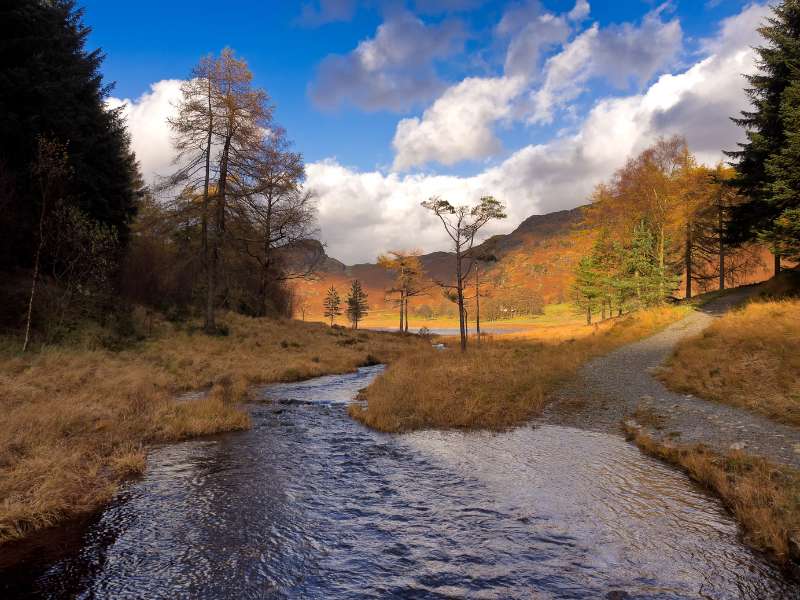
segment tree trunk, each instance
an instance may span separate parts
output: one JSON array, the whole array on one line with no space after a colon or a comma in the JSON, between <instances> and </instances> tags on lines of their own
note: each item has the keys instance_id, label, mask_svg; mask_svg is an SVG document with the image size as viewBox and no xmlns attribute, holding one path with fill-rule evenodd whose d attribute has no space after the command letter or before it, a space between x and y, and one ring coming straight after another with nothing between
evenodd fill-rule
<instances>
[{"instance_id":1,"label":"tree trunk","mask_svg":"<svg viewBox=\"0 0 800 600\"><path fill-rule=\"evenodd\" d=\"M36 250L29 302L27 313L25 334L22 351L23 353L27 351L29 345L32 319L32 314L36 290L39 277L41 258L41 254L44 242L44 223L46 211L46 199L43 197L39 225L39 238Z\"/></svg>"},{"instance_id":2,"label":"tree trunk","mask_svg":"<svg viewBox=\"0 0 800 600\"><path fill-rule=\"evenodd\" d=\"M662 223L660 227L659 248L659 301L663 301L665 294L664 282L665 266L665 227Z\"/></svg>"},{"instance_id":3,"label":"tree trunk","mask_svg":"<svg viewBox=\"0 0 800 600\"><path fill-rule=\"evenodd\" d=\"M456 282L457 296L457 301L459 316L460 344L460 348L462 352L466 352L467 344L464 313L465 315L464 304L462 268L462 260L460 248L458 248L456 252L456 272L457 278Z\"/></svg>"},{"instance_id":4,"label":"tree trunk","mask_svg":"<svg viewBox=\"0 0 800 600\"><path fill-rule=\"evenodd\" d=\"M591 306L587 305L586 316L587 325L591 325L592 319L592 315Z\"/></svg>"},{"instance_id":5,"label":"tree trunk","mask_svg":"<svg viewBox=\"0 0 800 600\"><path fill-rule=\"evenodd\" d=\"M481 342L480 317L480 298L479 275L479 271L476 266L476 279L475 283L476 287L475 294L476 292L476 333L479 346Z\"/></svg>"},{"instance_id":6,"label":"tree trunk","mask_svg":"<svg viewBox=\"0 0 800 600\"><path fill-rule=\"evenodd\" d=\"M405 297L404 290L401 289L400 294L400 302L399 306L400 312L400 317L399 330L402 334L405 330L404 315L404 309Z\"/></svg>"},{"instance_id":7,"label":"tree trunk","mask_svg":"<svg viewBox=\"0 0 800 600\"><path fill-rule=\"evenodd\" d=\"M692 230L692 225L691 221L688 221L686 227L686 237L685 260L686 282L686 288L685 299L692 299L692 247L693 243Z\"/></svg>"},{"instance_id":8,"label":"tree trunk","mask_svg":"<svg viewBox=\"0 0 800 600\"><path fill-rule=\"evenodd\" d=\"M725 290L725 256L724 233L724 205L721 197L718 206L718 225L719 247L719 290Z\"/></svg>"},{"instance_id":9,"label":"tree trunk","mask_svg":"<svg viewBox=\"0 0 800 600\"><path fill-rule=\"evenodd\" d=\"M209 77L207 96L208 100L209 124L206 141L205 156L205 167L201 224L202 238L202 261L205 272L207 285L204 330L208 333L212 333L216 330L214 304L215 282L209 259L208 228L210 169L210 160L212 144L213 123L211 79Z\"/></svg>"},{"instance_id":10,"label":"tree trunk","mask_svg":"<svg viewBox=\"0 0 800 600\"><path fill-rule=\"evenodd\" d=\"M781 255L776 253L775 255L774 253L774 275L778 275L781 271Z\"/></svg>"},{"instance_id":11,"label":"tree trunk","mask_svg":"<svg viewBox=\"0 0 800 600\"><path fill-rule=\"evenodd\" d=\"M405 328L403 332L408 333L409 329L409 327L408 308L409 302L408 296L406 293L406 297L404 303L404 324Z\"/></svg>"},{"instance_id":12,"label":"tree trunk","mask_svg":"<svg viewBox=\"0 0 800 600\"><path fill-rule=\"evenodd\" d=\"M217 194L217 200L214 243L211 254L211 262L209 272L209 294L207 300L207 315L211 312L211 323L214 323L213 317L217 279L222 247L224 242L225 226L226 192L227 187L228 165L231 138L229 134L225 139L220 159L220 170ZM213 329L207 330L207 333L216 333L215 324Z\"/></svg>"}]
</instances>

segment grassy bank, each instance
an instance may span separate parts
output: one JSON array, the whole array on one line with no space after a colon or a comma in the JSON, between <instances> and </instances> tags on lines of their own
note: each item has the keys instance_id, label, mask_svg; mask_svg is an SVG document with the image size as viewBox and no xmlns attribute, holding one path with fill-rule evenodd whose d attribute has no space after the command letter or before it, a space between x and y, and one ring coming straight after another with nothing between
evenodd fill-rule
<instances>
[{"instance_id":1,"label":"grassy bank","mask_svg":"<svg viewBox=\"0 0 800 600\"><path fill-rule=\"evenodd\" d=\"M702 398L730 404L758 412L777 420L791 424L800 425L800 313L800 300L753 301L743 308L726 314L699 335L681 342L660 376L671 389L694 394Z\"/></svg>"},{"instance_id":2,"label":"grassy bank","mask_svg":"<svg viewBox=\"0 0 800 600\"><path fill-rule=\"evenodd\" d=\"M692 479L719 496L741 525L745 533L746 541L754 547L770 554L780 563L785 564L792 560L800 562L800 471L772 464L760 458L753 457L737 451L724 454L717 453L702 445L682 445L666 444L630 425L626 425L626 430L632 440L645 452L679 467L687 473Z\"/></svg>"},{"instance_id":3,"label":"grassy bank","mask_svg":"<svg viewBox=\"0 0 800 600\"><path fill-rule=\"evenodd\" d=\"M391 432L430 428L501 429L521 423L540 412L548 393L589 359L652 333L685 315L689 307L663 307L608 321L597 328L582 326L582 337L564 338L552 332L553 343L533 339L499 337L485 341L479 348L475 343L465 355L456 351L438 352L430 349L403 357L393 364L363 392L364 403L351 405L350 410L352 417L373 428Z\"/></svg>"},{"instance_id":4,"label":"grassy bank","mask_svg":"<svg viewBox=\"0 0 800 600\"><path fill-rule=\"evenodd\" d=\"M92 510L110 499L122 478L144 471L147 444L178 440L198 435L247 428L250 417L236 404L253 384L302 379L328 373L348 371L368 362L389 362L408 349L427 346L419 338L330 328L320 324L254 319L229 313L222 318L230 333L226 336L208 337L197 331L196 324L178 326L163 322L153 323L149 338L118 351L106 350L102 331L85 330L73 343L20 356L18 339L0 339L0 506L0 542L22 537L26 533ZM174 396L185 390L210 389L204 398L177 402Z\"/></svg>"}]
</instances>

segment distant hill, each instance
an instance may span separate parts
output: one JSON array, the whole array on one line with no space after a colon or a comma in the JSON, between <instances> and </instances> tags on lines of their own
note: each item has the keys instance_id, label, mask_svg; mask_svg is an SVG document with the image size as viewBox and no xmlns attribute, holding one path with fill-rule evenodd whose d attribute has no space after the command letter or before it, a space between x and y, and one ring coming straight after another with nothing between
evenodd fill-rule
<instances>
[{"instance_id":1,"label":"distant hill","mask_svg":"<svg viewBox=\"0 0 800 600\"><path fill-rule=\"evenodd\" d=\"M511 314L531 314L544 304L569 301L575 268L580 258L589 252L597 233L582 222L585 206L573 209L528 217L511 233L493 236L476 247L476 254L496 257L496 262L482 263L481 279L487 296L482 301L482 316L488 319ZM353 278L360 280L368 294L372 312L393 311L394 306L391 298L386 298L385 290L391 286L393 275L373 263L347 265L327 255L319 242L309 240L295 260L317 260L316 278L311 281L302 281L297 284L297 291L307 304L307 315L317 318L322 312L322 299L329 286L335 286L343 297ZM420 256L424 270L431 281L451 282L453 277L455 255L445 251L437 251ZM456 307L432 284L429 294L412 299L411 311L428 314L454 316ZM765 280L771 275L771 258L766 248L760 248L761 265L737 276L737 285ZM717 285L713 279L709 285Z\"/></svg>"}]
</instances>

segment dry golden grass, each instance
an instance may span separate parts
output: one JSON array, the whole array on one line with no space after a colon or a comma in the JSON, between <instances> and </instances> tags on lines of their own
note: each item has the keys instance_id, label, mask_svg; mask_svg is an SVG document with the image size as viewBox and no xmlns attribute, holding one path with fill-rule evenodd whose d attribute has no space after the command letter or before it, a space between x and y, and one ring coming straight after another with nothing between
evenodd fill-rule
<instances>
[{"instance_id":1,"label":"dry golden grass","mask_svg":"<svg viewBox=\"0 0 800 600\"><path fill-rule=\"evenodd\" d=\"M769 553L780 563L786 563L791 559L800 561L800 472L788 467L774 465L760 458L750 456L738 451L722 454L716 453L702 445L683 445L663 444L647 434L626 425L626 430L633 441L645 452L680 467L694 480L718 495L743 527L747 541L753 546Z\"/></svg>"},{"instance_id":2,"label":"dry golden grass","mask_svg":"<svg viewBox=\"0 0 800 600\"><path fill-rule=\"evenodd\" d=\"M429 428L502 429L522 423L540 411L547 395L557 384L577 370L579 366L591 358L652 333L683 316L689 309L685 307L663 307L620 318L597 328L583 326L583 337L554 342L544 342L521 337L510 339L505 336L488 339L479 347L473 343L467 353L463 354L454 349L446 351L427 350L402 357L394 363L366 389L362 396L364 402L351 405L350 412L353 417L375 429L394 432Z\"/></svg>"},{"instance_id":3,"label":"dry golden grass","mask_svg":"<svg viewBox=\"0 0 800 600\"><path fill-rule=\"evenodd\" d=\"M742 309L726 314L699 335L681 342L660 376L668 386L679 391L692 393L700 397L749 409L786 423L800 425L800 300L778 300L750 303Z\"/></svg>"},{"instance_id":4,"label":"dry golden grass","mask_svg":"<svg viewBox=\"0 0 800 600\"><path fill-rule=\"evenodd\" d=\"M111 498L122 478L145 470L146 444L178 440L203 434L247 428L250 418L237 404L252 384L302 379L328 373L349 371L366 362L389 361L408 349L430 346L416 337L333 329L320 324L256 319L228 313L223 319L231 333L225 337L208 337L190 328L177 328L164 322L157 324L154 337L117 353L104 349L90 337L80 346L46 348L24 356L12 351L18 340L0 340L0 512L0 542L21 537L30 532L94 509ZM180 401L174 396L182 391L209 388L209 393L199 399Z\"/></svg>"}]
</instances>

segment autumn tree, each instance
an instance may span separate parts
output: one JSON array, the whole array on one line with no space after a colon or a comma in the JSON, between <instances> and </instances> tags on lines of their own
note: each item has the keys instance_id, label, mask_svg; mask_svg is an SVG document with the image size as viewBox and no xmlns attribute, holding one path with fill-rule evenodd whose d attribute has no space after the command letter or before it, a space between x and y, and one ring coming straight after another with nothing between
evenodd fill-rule
<instances>
[{"instance_id":1,"label":"autumn tree","mask_svg":"<svg viewBox=\"0 0 800 600\"><path fill-rule=\"evenodd\" d=\"M461 352L466 351L467 344L464 290L475 262L472 252L477 234L486 224L495 219L502 219L506 217L503 204L491 196L483 196L476 205L470 206L465 205L455 206L448 201L436 196L422 203L423 207L433 212L440 220L451 242L455 260L455 279L453 283L437 282L447 291L451 291L457 304L459 316L460 344Z\"/></svg>"},{"instance_id":2,"label":"autumn tree","mask_svg":"<svg viewBox=\"0 0 800 600\"><path fill-rule=\"evenodd\" d=\"M31 280L31 287L25 323L25 331L22 351L26 352L30 341L31 327L35 298L40 276L43 250L46 239L49 218L56 202L61 199L64 184L71 174L66 149L63 145L55 141L39 137L37 156L32 169L32 174L39 196L39 210L38 225L36 233L37 238L33 260L33 270Z\"/></svg>"},{"instance_id":3,"label":"autumn tree","mask_svg":"<svg viewBox=\"0 0 800 600\"><path fill-rule=\"evenodd\" d=\"M408 318L408 307L410 298L423 294L427 289L422 280L423 270L419 257L421 253L415 249L411 251L392 251L378 257L378 265L395 274L393 284L386 292L398 294L397 302L399 309L399 332L408 332L409 327Z\"/></svg>"},{"instance_id":4,"label":"autumn tree","mask_svg":"<svg viewBox=\"0 0 800 600\"><path fill-rule=\"evenodd\" d=\"M220 102L219 77L219 61L211 55L201 59L192 71L191 76L181 85L181 99L177 107L177 115L168 119L173 135L173 145L176 152L174 163L180 167L167 180L169 185L183 185L182 197L193 200L199 192L200 197L201 249L201 264L206 277L205 320L204 330L210 333L215 331L215 301L216 273L211 270L209 233L211 188L215 132L218 125L215 120Z\"/></svg>"},{"instance_id":5,"label":"autumn tree","mask_svg":"<svg viewBox=\"0 0 800 600\"><path fill-rule=\"evenodd\" d=\"M364 292L359 280L354 280L351 284L351 288L346 301L347 305L347 315L354 329L358 329L358 324L367 314L369 307L367 301L369 296Z\"/></svg>"},{"instance_id":6,"label":"autumn tree","mask_svg":"<svg viewBox=\"0 0 800 600\"><path fill-rule=\"evenodd\" d=\"M316 235L317 231L315 227L316 207L313 194L303 188L305 170L302 155L292 151L284 129L275 126L265 137L257 151L243 161L245 165L244 173L249 179L248 184L239 186L243 193L242 200L233 207L235 217L233 236L243 251L259 264L259 284L260 314L267 314L268 292L270 282L311 277L321 257L321 253L307 261L288 261L286 254Z\"/></svg>"},{"instance_id":7,"label":"autumn tree","mask_svg":"<svg viewBox=\"0 0 800 600\"><path fill-rule=\"evenodd\" d=\"M341 299L335 287L331 286L327 292L323 302L324 314L325 317L330 319L331 328L334 324L336 316L342 315L341 303Z\"/></svg>"},{"instance_id":8,"label":"autumn tree","mask_svg":"<svg viewBox=\"0 0 800 600\"><path fill-rule=\"evenodd\" d=\"M205 330L209 333L216 332L215 313L223 252L229 241L227 229L228 214L248 195L253 159L264 147L264 133L270 130L273 109L266 91L252 86L252 75L245 61L237 58L232 50L225 48L219 57L204 58L194 70L192 80L183 87L177 117L170 124L175 135L175 145L180 167L169 180L184 184L184 195L192 196L199 187L203 204L201 221L205 220L203 239L204 268L206 272Z\"/></svg>"}]
</instances>

